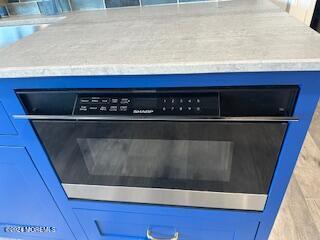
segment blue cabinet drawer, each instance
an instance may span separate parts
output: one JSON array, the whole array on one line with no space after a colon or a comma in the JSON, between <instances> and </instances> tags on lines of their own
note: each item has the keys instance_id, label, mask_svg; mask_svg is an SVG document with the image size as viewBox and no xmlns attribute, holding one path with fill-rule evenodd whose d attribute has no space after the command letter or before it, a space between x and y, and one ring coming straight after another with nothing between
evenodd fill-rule
<instances>
[{"instance_id":1,"label":"blue cabinet drawer","mask_svg":"<svg viewBox=\"0 0 320 240\"><path fill-rule=\"evenodd\" d=\"M147 237L147 232L156 239L200 240L254 240L258 226L258 222L241 222L227 218L201 219L190 217L163 215L136 213L131 213L93 210L75 209L76 214L89 239L94 240L143 240L152 239Z\"/></svg>"},{"instance_id":2,"label":"blue cabinet drawer","mask_svg":"<svg viewBox=\"0 0 320 240\"><path fill-rule=\"evenodd\" d=\"M17 133L12 123L7 114L7 113L4 108L1 102L0 103L0 135L13 135Z\"/></svg>"}]
</instances>

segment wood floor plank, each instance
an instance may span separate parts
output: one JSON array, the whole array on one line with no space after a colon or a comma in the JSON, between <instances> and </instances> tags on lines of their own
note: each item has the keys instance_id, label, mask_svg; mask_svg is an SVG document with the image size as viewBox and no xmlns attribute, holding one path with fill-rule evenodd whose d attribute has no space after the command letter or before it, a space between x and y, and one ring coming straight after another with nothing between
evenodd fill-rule
<instances>
[{"instance_id":1,"label":"wood floor plank","mask_svg":"<svg viewBox=\"0 0 320 240\"><path fill-rule=\"evenodd\" d=\"M320 240L320 233L314 221L308 208L306 204L302 206L294 205L288 205L289 210L291 215L294 222L295 228L298 235L298 239L301 240Z\"/></svg>"},{"instance_id":2,"label":"wood floor plank","mask_svg":"<svg viewBox=\"0 0 320 240\"><path fill-rule=\"evenodd\" d=\"M287 240L291 239L304 240L320 240L320 233L312 217L305 199L298 183L294 175L291 180L284 200L282 204L278 215L272 232L269 239L275 240L282 239Z\"/></svg>"},{"instance_id":3,"label":"wood floor plank","mask_svg":"<svg viewBox=\"0 0 320 240\"><path fill-rule=\"evenodd\" d=\"M317 227L317 228L320 233L320 198L318 199L306 199L307 205L311 214L313 222L314 222Z\"/></svg>"},{"instance_id":4,"label":"wood floor plank","mask_svg":"<svg viewBox=\"0 0 320 240\"><path fill-rule=\"evenodd\" d=\"M273 229L269 238L269 240L289 240L287 239L294 240L300 240L299 235L296 228L294 220L291 215L290 210L287 204L283 203L281 207L275 223Z\"/></svg>"},{"instance_id":5,"label":"wood floor plank","mask_svg":"<svg viewBox=\"0 0 320 240\"><path fill-rule=\"evenodd\" d=\"M315 171L320 167L320 146L317 145L310 133L307 133L299 158L297 162L296 168L294 172L295 173L304 167L309 168L316 168Z\"/></svg>"},{"instance_id":6,"label":"wood floor plank","mask_svg":"<svg viewBox=\"0 0 320 240\"><path fill-rule=\"evenodd\" d=\"M287 189L285 197L283 201L283 203L285 207L289 205L294 206L306 206L305 198L303 194L295 176L293 176L290 181L289 185Z\"/></svg>"},{"instance_id":7,"label":"wood floor plank","mask_svg":"<svg viewBox=\"0 0 320 240\"><path fill-rule=\"evenodd\" d=\"M320 171L319 169L316 171L310 167L305 167L303 168L299 168L299 171L297 171L296 175L300 185L305 198L318 198L320 195Z\"/></svg>"},{"instance_id":8,"label":"wood floor plank","mask_svg":"<svg viewBox=\"0 0 320 240\"><path fill-rule=\"evenodd\" d=\"M305 198L316 198L320 197L320 157L320 151L318 147L308 133L305 142L298 160L298 162L294 172L294 176L295 176L302 191Z\"/></svg>"},{"instance_id":9,"label":"wood floor plank","mask_svg":"<svg viewBox=\"0 0 320 240\"><path fill-rule=\"evenodd\" d=\"M320 148L320 100L317 107L317 109L314 114L312 122L310 126L309 131L313 139L319 148Z\"/></svg>"}]
</instances>

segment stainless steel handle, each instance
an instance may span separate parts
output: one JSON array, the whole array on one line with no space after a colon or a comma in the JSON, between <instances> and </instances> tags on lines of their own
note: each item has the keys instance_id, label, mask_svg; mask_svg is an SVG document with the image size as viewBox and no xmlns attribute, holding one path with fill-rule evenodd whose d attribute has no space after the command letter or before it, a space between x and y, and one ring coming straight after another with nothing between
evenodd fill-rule
<instances>
[{"instance_id":1,"label":"stainless steel handle","mask_svg":"<svg viewBox=\"0 0 320 240\"><path fill-rule=\"evenodd\" d=\"M74 115L13 115L13 118L18 119L41 120L82 120L105 121L115 121L113 120L122 121L128 121L132 120L137 121L192 121L199 122L203 121L210 122L281 122L296 121L300 120L296 117L270 117L266 116L258 117L216 117L208 118L202 117L196 118L197 117L174 116L175 117L167 116L166 117L158 116L153 117L147 116L96 116Z\"/></svg>"},{"instance_id":2,"label":"stainless steel handle","mask_svg":"<svg viewBox=\"0 0 320 240\"><path fill-rule=\"evenodd\" d=\"M179 238L179 233L177 232L175 232L174 236L170 238L157 238L153 236L152 235L152 231L148 229L147 232L147 238L150 240L178 240Z\"/></svg>"}]
</instances>

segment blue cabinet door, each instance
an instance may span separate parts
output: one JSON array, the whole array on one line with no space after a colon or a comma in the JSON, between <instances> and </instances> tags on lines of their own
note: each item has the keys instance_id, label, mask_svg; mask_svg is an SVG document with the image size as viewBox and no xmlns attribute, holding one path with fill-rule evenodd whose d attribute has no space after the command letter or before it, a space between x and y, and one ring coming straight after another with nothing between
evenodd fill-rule
<instances>
[{"instance_id":1,"label":"blue cabinet door","mask_svg":"<svg viewBox=\"0 0 320 240\"><path fill-rule=\"evenodd\" d=\"M79 209L74 209L75 212L81 224L90 240L138 240L157 239L201 240L254 240L259 222L235 219L225 216L209 218L205 219L196 217L188 216L189 217L161 214L151 214L113 211L106 211Z\"/></svg>"},{"instance_id":2,"label":"blue cabinet door","mask_svg":"<svg viewBox=\"0 0 320 240\"><path fill-rule=\"evenodd\" d=\"M0 149L0 237L9 237L23 239L65 239L67 240L74 239L73 235L41 178L31 159L25 148L21 147L6 147L2 146Z\"/></svg>"}]
</instances>

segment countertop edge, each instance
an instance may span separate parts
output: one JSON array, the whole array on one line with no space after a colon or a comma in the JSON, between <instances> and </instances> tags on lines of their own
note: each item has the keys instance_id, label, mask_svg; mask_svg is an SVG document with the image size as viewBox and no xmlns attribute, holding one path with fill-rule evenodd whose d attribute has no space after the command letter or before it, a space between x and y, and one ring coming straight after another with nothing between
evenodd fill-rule
<instances>
[{"instance_id":1,"label":"countertop edge","mask_svg":"<svg viewBox=\"0 0 320 240\"><path fill-rule=\"evenodd\" d=\"M318 59L302 60L290 60L280 61L276 60L272 61L258 61L244 62L240 61L236 62L225 62L205 63L198 64L190 63L172 64L168 63L164 64L147 64L143 65L125 64L92 65L66 66L56 66L18 67L0 68L0 78L19 78L42 77L73 76L87 76L120 75L152 75L175 74L189 74L212 73L225 73L248 72L272 72L295 71L320 71L320 58Z\"/></svg>"},{"instance_id":2,"label":"countertop edge","mask_svg":"<svg viewBox=\"0 0 320 240\"><path fill-rule=\"evenodd\" d=\"M29 25L34 25L49 24L53 24L63 20L67 18L66 16L39 16L33 17L29 15L30 16L25 16L13 17L5 18L0 20L0 27L6 27L15 26L20 25L18 26Z\"/></svg>"}]
</instances>

